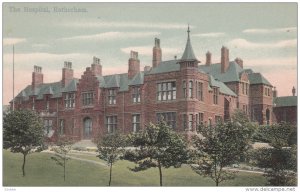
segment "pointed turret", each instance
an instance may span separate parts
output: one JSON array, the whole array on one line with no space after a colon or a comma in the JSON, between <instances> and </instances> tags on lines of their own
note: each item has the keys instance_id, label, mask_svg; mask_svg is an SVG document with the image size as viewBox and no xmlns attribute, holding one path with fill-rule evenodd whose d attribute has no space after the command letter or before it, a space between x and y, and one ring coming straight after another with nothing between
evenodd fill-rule
<instances>
[{"instance_id":1,"label":"pointed turret","mask_svg":"<svg viewBox=\"0 0 300 192\"><path fill-rule=\"evenodd\" d=\"M188 25L188 31L187 29L188 36L184 52L181 58L178 62L180 64L180 68L181 70L186 69L198 69L198 63L200 63L200 61L196 58L191 44L190 35L190 29Z\"/></svg>"},{"instance_id":2,"label":"pointed turret","mask_svg":"<svg viewBox=\"0 0 300 192\"><path fill-rule=\"evenodd\" d=\"M195 60L199 62L195 56L190 40L190 29L188 25L188 31L187 29L188 36L186 46L183 54L181 60L190 61L195 61Z\"/></svg>"}]
</instances>

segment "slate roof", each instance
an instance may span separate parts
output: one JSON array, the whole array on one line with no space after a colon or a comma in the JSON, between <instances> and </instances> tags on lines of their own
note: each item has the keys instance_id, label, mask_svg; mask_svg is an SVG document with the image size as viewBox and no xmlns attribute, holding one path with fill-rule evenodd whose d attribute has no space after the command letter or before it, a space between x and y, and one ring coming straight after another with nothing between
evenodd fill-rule
<instances>
[{"instance_id":1,"label":"slate roof","mask_svg":"<svg viewBox=\"0 0 300 192\"><path fill-rule=\"evenodd\" d=\"M178 64L178 60L171 60L167 61L163 61L156 67L151 69L147 74L147 75L149 74L153 74L164 73L178 71L180 70L180 65Z\"/></svg>"},{"instance_id":2,"label":"slate roof","mask_svg":"<svg viewBox=\"0 0 300 192\"><path fill-rule=\"evenodd\" d=\"M213 76L214 76L214 78L226 83L227 82L235 82L240 81L240 74L243 70L244 71L235 61L231 61L229 64L229 67L225 73L221 73L221 63L213 64L212 64L208 66L204 65L200 65L199 68L199 70L201 70Z\"/></svg>"},{"instance_id":3,"label":"slate roof","mask_svg":"<svg viewBox=\"0 0 300 192\"><path fill-rule=\"evenodd\" d=\"M219 87L219 91L224 94L234 96L238 96L235 93L222 82L218 80L215 80L213 76L209 75L209 79L210 79L209 83L211 87Z\"/></svg>"},{"instance_id":4,"label":"slate roof","mask_svg":"<svg viewBox=\"0 0 300 192\"><path fill-rule=\"evenodd\" d=\"M249 73L248 76L250 83L251 84L263 84L267 85L272 86L270 82L262 75L259 73Z\"/></svg>"},{"instance_id":5,"label":"slate roof","mask_svg":"<svg viewBox=\"0 0 300 192\"><path fill-rule=\"evenodd\" d=\"M282 97L277 97L273 99L274 107L284 107L293 106L297 106L297 96L286 96Z\"/></svg>"}]
</instances>

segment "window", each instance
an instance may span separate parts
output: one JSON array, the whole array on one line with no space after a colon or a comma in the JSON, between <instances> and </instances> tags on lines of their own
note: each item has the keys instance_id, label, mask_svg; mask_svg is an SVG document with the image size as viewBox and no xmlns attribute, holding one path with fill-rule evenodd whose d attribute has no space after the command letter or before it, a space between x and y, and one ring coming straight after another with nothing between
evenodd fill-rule
<instances>
[{"instance_id":1,"label":"window","mask_svg":"<svg viewBox=\"0 0 300 192\"><path fill-rule=\"evenodd\" d=\"M216 115L215 118L215 123L222 122L222 116L220 116Z\"/></svg>"},{"instance_id":2,"label":"window","mask_svg":"<svg viewBox=\"0 0 300 192\"><path fill-rule=\"evenodd\" d=\"M186 81L183 81L183 95L185 99L187 97L186 86Z\"/></svg>"},{"instance_id":3,"label":"window","mask_svg":"<svg viewBox=\"0 0 300 192\"><path fill-rule=\"evenodd\" d=\"M248 90L249 86L248 83L244 82L242 82L242 94L248 95Z\"/></svg>"},{"instance_id":4,"label":"window","mask_svg":"<svg viewBox=\"0 0 300 192\"><path fill-rule=\"evenodd\" d=\"M62 118L60 121L59 133L60 135L64 135L65 133L64 127L65 125L64 126L64 121Z\"/></svg>"},{"instance_id":5,"label":"window","mask_svg":"<svg viewBox=\"0 0 300 192\"><path fill-rule=\"evenodd\" d=\"M267 91L268 93L268 88L265 88L265 96L269 95L268 94Z\"/></svg>"},{"instance_id":6,"label":"window","mask_svg":"<svg viewBox=\"0 0 300 192\"><path fill-rule=\"evenodd\" d=\"M133 87L132 91L132 95L133 103L140 103L140 87Z\"/></svg>"},{"instance_id":7,"label":"window","mask_svg":"<svg viewBox=\"0 0 300 192\"><path fill-rule=\"evenodd\" d=\"M246 83L246 95L248 95L249 85L250 84Z\"/></svg>"},{"instance_id":8,"label":"window","mask_svg":"<svg viewBox=\"0 0 300 192\"><path fill-rule=\"evenodd\" d=\"M109 89L108 92L108 102L111 106L112 105L116 104L116 90L114 89Z\"/></svg>"},{"instance_id":9,"label":"window","mask_svg":"<svg viewBox=\"0 0 300 192\"><path fill-rule=\"evenodd\" d=\"M213 104L218 104L218 89L217 88L213 88Z\"/></svg>"},{"instance_id":10,"label":"window","mask_svg":"<svg viewBox=\"0 0 300 192\"><path fill-rule=\"evenodd\" d=\"M197 114L196 115L196 124L197 128L198 126L203 124L204 118L204 114L203 113L199 113Z\"/></svg>"},{"instance_id":11,"label":"window","mask_svg":"<svg viewBox=\"0 0 300 192\"><path fill-rule=\"evenodd\" d=\"M52 120L44 120L44 131L45 135L47 135L51 132L49 131L52 131Z\"/></svg>"},{"instance_id":12,"label":"window","mask_svg":"<svg viewBox=\"0 0 300 192\"><path fill-rule=\"evenodd\" d=\"M185 131L187 128L187 114L183 114L183 127Z\"/></svg>"},{"instance_id":13,"label":"window","mask_svg":"<svg viewBox=\"0 0 300 192\"><path fill-rule=\"evenodd\" d=\"M140 114L134 114L136 115L132 115L132 122L133 132L138 132L140 129Z\"/></svg>"},{"instance_id":14,"label":"window","mask_svg":"<svg viewBox=\"0 0 300 192\"><path fill-rule=\"evenodd\" d=\"M49 100L47 100L46 103L46 110L49 110Z\"/></svg>"},{"instance_id":15,"label":"window","mask_svg":"<svg viewBox=\"0 0 300 192\"><path fill-rule=\"evenodd\" d=\"M75 106L75 93L66 93L65 96L65 100L64 98L65 104L65 108L74 108ZM87 98L87 95L86 96Z\"/></svg>"},{"instance_id":16,"label":"window","mask_svg":"<svg viewBox=\"0 0 300 192\"><path fill-rule=\"evenodd\" d=\"M189 121L188 126L188 130L192 130L193 126L193 114L189 114Z\"/></svg>"},{"instance_id":17,"label":"window","mask_svg":"<svg viewBox=\"0 0 300 192\"><path fill-rule=\"evenodd\" d=\"M157 100L160 101L172 100L176 100L176 83L175 81L173 82L168 82L158 83L157 86Z\"/></svg>"},{"instance_id":18,"label":"window","mask_svg":"<svg viewBox=\"0 0 300 192\"><path fill-rule=\"evenodd\" d=\"M203 83L202 82L198 82L198 91L197 89L198 93L198 99L201 101L203 101Z\"/></svg>"},{"instance_id":19,"label":"window","mask_svg":"<svg viewBox=\"0 0 300 192\"><path fill-rule=\"evenodd\" d=\"M157 113L157 119L158 123L160 121L164 121L168 124L167 125L174 129L176 128L176 112L164 112L162 113Z\"/></svg>"},{"instance_id":20,"label":"window","mask_svg":"<svg viewBox=\"0 0 300 192\"><path fill-rule=\"evenodd\" d=\"M270 88L267 89L268 96L270 96Z\"/></svg>"},{"instance_id":21,"label":"window","mask_svg":"<svg viewBox=\"0 0 300 192\"><path fill-rule=\"evenodd\" d=\"M94 96L93 92L85 92L87 93L82 93L82 104L85 106L92 105L93 103L93 96Z\"/></svg>"},{"instance_id":22,"label":"window","mask_svg":"<svg viewBox=\"0 0 300 192\"><path fill-rule=\"evenodd\" d=\"M193 96L193 81L189 81L189 98L192 98Z\"/></svg>"},{"instance_id":23,"label":"window","mask_svg":"<svg viewBox=\"0 0 300 192\"><path fill-rule=\"evenodd\" d=\"M110 133L115 133L115 132L117 128L117 116L107 116L106 119L106 126L109 134Z\"/></svg>"},{"instance_id":24,"label":"window","mask_svg":"<svg viewBox=\"0 0 300 192\"><path fill-rule=\"evenodd\" d=\"M33 96L32 101L32 110L35 110L35 100Z\"/></svg>"}]
</instances>

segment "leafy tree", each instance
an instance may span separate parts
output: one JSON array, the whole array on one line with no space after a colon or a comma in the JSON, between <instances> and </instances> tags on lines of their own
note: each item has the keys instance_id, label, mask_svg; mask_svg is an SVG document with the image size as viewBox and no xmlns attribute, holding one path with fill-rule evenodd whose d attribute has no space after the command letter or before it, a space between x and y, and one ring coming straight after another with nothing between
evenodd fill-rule
<instances>
[{"instance_id":1,"label":"leafy tree","mask_svg":"<svg viewBox=\"0 0 300 192\"><path fill-rule=\"evenodd\" d=\"M54 152L55 152L55 156L52 156L51 159L55 161L57 165L62 166L63 168L63 176L65 182L66 174L66 165L67 161L71 158L68 158L68 154L71 150L72 149L72 145L74 142L70 139L66 137L64 137L60 136L56 144L57 146L53 148Z\"/></svg>"},{"instance_id":2,"label":"leafy tree","mask_svg":"<svg viewBox=\"0 0 300 192\"><path fill-rule=\"evenodd\" d=\"M132 144L136 148L133 150L127 150L124 158L137 164L134 168L129 169L136 172L139 171L146 170L153 167L157 167L159 171L159 178L160 186L164 185L163 184L162 177L163 177L162 168L168 168L172 166L178 169L182 164L187 162L189 158L189 155L186 142L183 137L182 137L172 130L165 122L162 121L155 125L151 123L143 130L137 133L130 135L129 138Z\"/></svg>"},{"instance_id":3,"label":"leafy tree","mask_svg":"<svg viewBox=\"0 0 300 192\"><path fill-rule=\"evenodd\" d=\"M99 154L100 155L96 156L103 160L105 160L110 167L109 184L108 183L109 187L111 184L112 176L112 172L113 164L121 158L124 152L124 149L126 140L125 140L124 136L118 133L113 133L115 134L108 134L101 137L100 138L97 145Z\"/></svg>"},{"instance_id":4,"label":"leafy tree","mask_svg":"<svg viewBox=\"0 0 300 192\"><path fill-rule=\"evenodd\" d=\"M254 150L250 155L253 164L261 168L265 168L265 172L264 176L267 177L269 185L278 186L289 186L297 184L296 178L297 166L297 148L294 144L296 140L296 127L288 123L282 122L280 123L262 127L260 130L261 135L263 135L264 139L268 141L272 148L263 148Z\"/></svg>"},{"instance_id":5,"label":"leafy tree","mask_svg":"<svg viewBox=\"0 0 300 192\"><path fill-rule=\"evenodd\" d=\"M208 127L201 125L198 130L202 137L196 136L193 137L192 140L194 147L196 156L194 156L197 166L192 166L192 169L197 173L204 176L209 177L214 181L217 187L222 181L233 179L235 176L235 172L224 169L226 167L236 163L239 163L241 156L244 156L246 152L250 147L250 140L252 135L254 131L254 126L245 118L241 118L239 111L235 117L234 115L233 121L225 122L226 123L219 122L214 126Z\"/></svg>"},{"instance_id":6,"label":"leafy tree","mask_svg":"<svg viewBox=\"0 0 300 192\"><path fill-rule=\"evenodd\" d=\"M40 118L35 112L28 110L14 110L16 111L11 111L5 115L3 123L3 145L4 149L10 149L11 152L16 153L23 153L23 163L22 168L23 178L25 175L25 167L26 159L27 155L34 151L34 149L39 149L35 151L40 150L43 143L44 134L43 129L43 125Z\"/></svg>"}]
</instances>

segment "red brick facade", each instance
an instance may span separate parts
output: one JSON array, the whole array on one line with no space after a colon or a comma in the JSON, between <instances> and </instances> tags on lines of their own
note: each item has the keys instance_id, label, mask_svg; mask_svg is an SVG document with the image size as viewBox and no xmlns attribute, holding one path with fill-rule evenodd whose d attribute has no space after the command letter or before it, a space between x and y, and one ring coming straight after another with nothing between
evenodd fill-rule
<instances>
[{"instance_id":1,"label":"red brick facade","mask_svg":"<svg viewBox=\"0 0 300 192\"><path fill-rule=\"evenodd\" d=\"M77 139L90 139L101 133L106 133L118 130L124 133L129 133L144 128L145 124L154 123L163 116L174 129L179 132L186 132L195 131L197 125L203 123L207 125L213 124L218 120L230 119L235 109L239 108L261 124L267 123L266 110L272 113L272 97L264 94L264 87L273 88L262 84L250 85L247 72L240 73L240 80L236 82L227 82L223 83L217 80L213 80L209 74L199 71L198 60L194 59L171 60L175 68L165 72L161 70L170 62L161 62L162 52L159 39L155 39L155 45L153 49L153 65L151 70L148 66L144 72L140 72L140 63L137 52L132 52L128 62L128 74L121 74L102 77L102 67L99 59L94 57L92 66L87 68L79 80L73 78L72 66L67 62L62 71L62 82L43 84L43 75L40 68L35 68L32 80L31 95L24 89L15 99L15 109L26 108L36 110L44 120L45 127L53 130L49 137L61 134L72 136ZM229 68L229 49L222 47L221 74ZM211 54L208 52L206 65L211 66ZM233 65L244 66L241 61ZM212 81L216 81L219 86L214 85ZM270 116L268 124L273 122ZM230 94L223 89L230 89Z\"/></svg>"}]
</instances>

